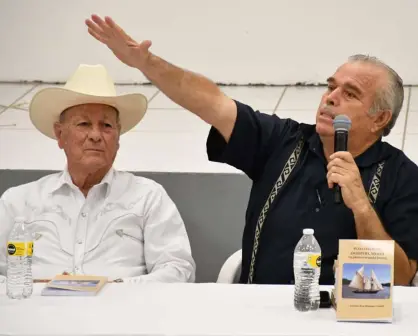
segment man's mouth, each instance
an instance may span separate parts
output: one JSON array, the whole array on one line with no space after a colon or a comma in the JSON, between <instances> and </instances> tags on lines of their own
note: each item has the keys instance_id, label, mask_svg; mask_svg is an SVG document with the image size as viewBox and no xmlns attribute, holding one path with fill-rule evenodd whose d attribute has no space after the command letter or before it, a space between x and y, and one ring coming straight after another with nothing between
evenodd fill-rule
<instances>
[{"instance_id":1,"label":"man's mouth","mask_svg":"<svg viewBox=\"0 0 418 336\"><path fill-rule=\"evenodd\" d=\"M335 117L335 115L328 106L324 106L320 111L320 116L333 120Z\"/></svg>"},{"instance_id":2,"label":"man's mouth","mask_svg":"<svg viewBox=\"0 0 418 336\"><path fill-rule=\"evenodd\" d=\"M105 152L103 150L99 149L85 149L85 151L101 152Z\"/></svg>"},{"instance_id":3,"label":"man's mouth","mask_svg":"<svg viewBox=\"0 0 418 336\"><path fill-rule=\"evenodd\" d=\"M326 112L321 112L320 115L324 117L328 118L332 120L334 119L334 116Z\"/></svg>"}]
</instances>

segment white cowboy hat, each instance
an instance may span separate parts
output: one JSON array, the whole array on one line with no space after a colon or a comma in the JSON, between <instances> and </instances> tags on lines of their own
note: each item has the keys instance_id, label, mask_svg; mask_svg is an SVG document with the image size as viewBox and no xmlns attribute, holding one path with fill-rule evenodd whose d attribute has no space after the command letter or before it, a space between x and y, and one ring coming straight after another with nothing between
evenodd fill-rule
<instances>
[{"instance_id":1,"label":"white cowboy hat","mask_svg":"<svg viewBox=\"0 0 418 336\"><path fill-rule=\"evenodd\" d=\"M60 114L66 109L70 107L83 104L94 103L109 105L114 107L119 111L119 115L121 127L121 135L134 127L143 117L147 109L147 98L143 95L138 93L117 96L114 84L107 71L103 65L86 65L82 64L78 68L67 82L63 88L46 88L37 92L31 101L29 108L30 119L36 128L45 135L56 140L53 124L59 120Z\"/></svg>"}]
</instances>

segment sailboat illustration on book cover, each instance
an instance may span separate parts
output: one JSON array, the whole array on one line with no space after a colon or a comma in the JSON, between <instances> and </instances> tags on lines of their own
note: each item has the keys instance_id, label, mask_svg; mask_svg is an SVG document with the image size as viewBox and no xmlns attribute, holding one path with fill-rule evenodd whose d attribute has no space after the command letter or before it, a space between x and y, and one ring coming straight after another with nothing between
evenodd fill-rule
<instances>
[{"instance_id":1,"label":"sailboat illustration on book cover","mask_svg":"<svg viewBox=\"0 0 418 336\"><path fill-rule=\"evenodd\" d=\"M343 269L342 298L354 298L363 299L367 298L380 299L388 299L390 296L390 292L391 266L386 264L357 264L345 263Z\"/></svg>"}]
</instances>

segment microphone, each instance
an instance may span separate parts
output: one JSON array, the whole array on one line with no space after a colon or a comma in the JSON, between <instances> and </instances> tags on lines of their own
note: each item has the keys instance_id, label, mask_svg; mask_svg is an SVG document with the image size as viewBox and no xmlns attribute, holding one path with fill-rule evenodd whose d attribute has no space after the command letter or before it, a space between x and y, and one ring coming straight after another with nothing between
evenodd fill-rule
<instances>
[{"instance_id":1,"label":"microphone","mask_svg":"<svg viewBox=\"0 0 418 336\"><path fill-rule=\"evenodd\" d=\"M347 151L348 143L348 133L351 127L351 120L345 115L339 115L334 118L333 122L334 132L335 130L334 139L334 152L343 151ZM334 201L338 204L342 202L342 196L340 186L336 183L334 186Z\"/></svg>"}]
</instances>

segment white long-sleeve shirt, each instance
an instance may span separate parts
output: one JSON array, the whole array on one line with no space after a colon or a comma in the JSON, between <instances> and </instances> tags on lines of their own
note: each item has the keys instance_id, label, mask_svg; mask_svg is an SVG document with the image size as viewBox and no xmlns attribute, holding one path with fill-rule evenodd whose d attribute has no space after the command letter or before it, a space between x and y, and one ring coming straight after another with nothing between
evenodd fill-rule
<instances>
[{"instance_id":1,"label":"white long-sleeve shirt","mask_svg":"<svg viewBox=\"0 0 418 336\"><path fill-rule=\"evenodd\" d=\"M92 188L86 198L73 183L67 169L60 173L52 174L30 183L8 189L0 199L0 275L6 275L7 260L6 247L8 237L17 216L24 216L27 222L26 226L34 236L34 247L32 272L35 279L51 278L66 271L74 274L103 275L113 279L122 279L126 282L195 282L195 265L184 223L177 208L162 186L152 180L111 169L100 183Z\"/></svg>"}]
</instances>

